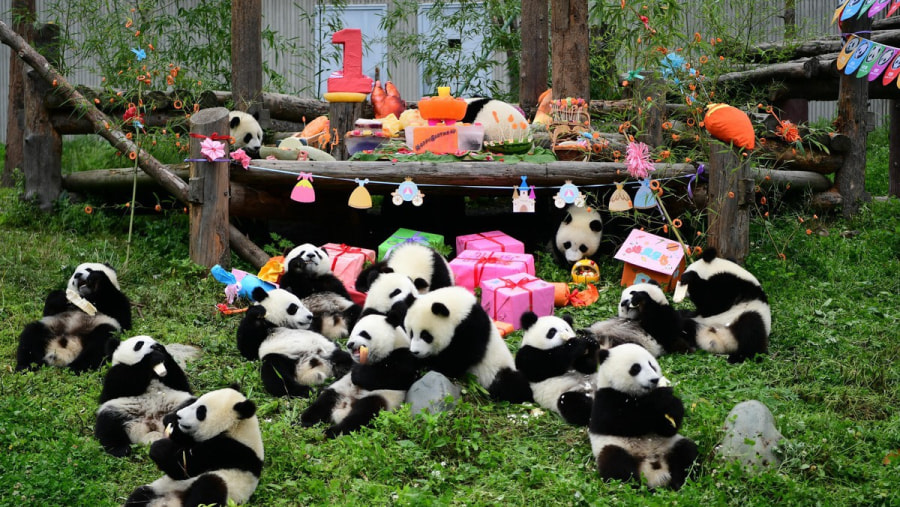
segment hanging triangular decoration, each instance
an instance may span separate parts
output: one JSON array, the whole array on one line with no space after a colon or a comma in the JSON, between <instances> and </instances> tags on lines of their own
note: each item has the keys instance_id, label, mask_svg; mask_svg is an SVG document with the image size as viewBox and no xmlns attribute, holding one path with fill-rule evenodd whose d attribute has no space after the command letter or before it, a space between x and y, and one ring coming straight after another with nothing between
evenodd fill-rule
<instances>
[{"instance_id":1,"label":"hanging triangular decoration","mask_svg":"<svg viewBox=\"0 0 900 507\"><path fill-rule=\"evenodd\" d=\"M305 203L311 203L315 202L315 191L311 184L313 177L311 173L300 172L298 177L298 181L294 187L291 194L291 199L298 202Z\"/></svg>"},{"instance_id":2,"label":"hanging triangular decoration","mask_svg":"<svg viewBox=\"0 0 900 507\"><path fill-rule=\"evenodd\" d=\"M862 39L856 35L852 35L845 43L837 58L836 63L838 70L843 70L849 60L855 52Z\"/></svg>"},{"instance_id":3,"label":"hanging triangular decoration","mask_svg":"<svg viewBox=\"0 0 900 507\"><path fill-rule=\"evenodd\" d=\"M646 209L653 208L657 205L655 192L650 187L652 181L646 178L640 181L640 187L635 196L633 206L636 209Z\"/></svg>"},{"instance_id":4,"label":"hanging triangular decoration","mask_svg":"<svg viewBox=\"0 0 900 507\"><path fill-rule=\"evenodd\" d=\"M630 210L634 207L630 196L624 189L624 183L615 182L616 189L610 198L608 206L609 211L614 212L622 212Z\"/></svg>"},{"instance_id":5,"label":"hanging triangular decoration","mask_svg":"<svg viewBox=\"0 0 900 507\"><path fill-rule=\"evenodd\" d=\"M352 192L348 201L348 206L358 209L368 209L372 207L372 200L368 191L364 186L370 181L367 179L360 180L358 178L354 181L359 185Z\"/></svg>"}]
</instances>

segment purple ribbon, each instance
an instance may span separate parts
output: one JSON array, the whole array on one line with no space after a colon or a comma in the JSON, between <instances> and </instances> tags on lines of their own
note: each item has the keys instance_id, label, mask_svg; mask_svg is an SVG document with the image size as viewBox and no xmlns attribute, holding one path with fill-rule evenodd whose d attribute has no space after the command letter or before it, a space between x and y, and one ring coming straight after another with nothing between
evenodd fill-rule
<instances>
[{"instance_id":1,"label":"purple ribbon","mask_svg":"<svg viewBox=\"0 0 900 507\"><path fill-rule=\"evenodd\" d=\"M401 245L408 243L419 243L428 246L429 242L426 237L422 236L420 232L415 232L412 237L392 236L388 239L398 239L403 240L392 246L385 252L385 258L387 258L390 254L393 249Z\"/></svg>"},{"instance_id":2,"label":"purple ribbon","mask_svg":"<svg viewBox=\"0 0 900 507\"><path fill-rule=\"evenodd\" d=\"M693 199L694 195L693 194L692 185L695 180L699 182L701 176L705 171L705 165L701 163L698 167L696 173L689 178L687 185L687 190L690 198Z\"/></svg>"}]
</instances>

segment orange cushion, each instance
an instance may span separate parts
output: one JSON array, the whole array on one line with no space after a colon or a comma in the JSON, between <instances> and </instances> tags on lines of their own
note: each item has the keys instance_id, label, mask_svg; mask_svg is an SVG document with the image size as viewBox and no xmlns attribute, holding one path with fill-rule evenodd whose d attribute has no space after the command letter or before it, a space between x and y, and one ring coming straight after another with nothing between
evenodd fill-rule
<instances>
[{"instance_id":1,"label":"orange cushion","mask_svg":"<svg viewBox=\"0 0 900 507\"><path fill-rule=\"evenodd\" d=\"M704 120L705 127L710 134L717 139L750 150L755 148L755 136L752 124L747 114L735 107L725 104L709 104Z\"/></svg>"}]
</instances>

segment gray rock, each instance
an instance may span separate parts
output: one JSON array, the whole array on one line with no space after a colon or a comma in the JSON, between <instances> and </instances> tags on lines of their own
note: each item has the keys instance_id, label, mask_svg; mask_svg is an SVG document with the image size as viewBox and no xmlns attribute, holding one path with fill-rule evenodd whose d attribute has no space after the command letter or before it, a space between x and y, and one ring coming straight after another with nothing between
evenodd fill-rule
<instances>
[{"instance_id":1,"label":"gray rock","mask_svg":"<svg viewBox=\"0 0 900 507\"><path fill-rule=\"evenodd\" d=\"M430 371L411 386L405 399L411 406L410 410L413 415L425 410L434 413L448 411L453 408L454 402L447 403L444 399L451 395L455 399L459 398L461 391L459 387L453 383L444 375L434 371Z\"/></svg>"},{"instance_id":2,"label":"gray rock","mask_svg":"<svg viewBox=\"0 0 900 507\"><path fill-rule=\"evenodd\" d=\"M761 402L754 400L739 403L733 408L726 418L724 425L725 435L716 449L717 455L724 459L741 463L747 470L762 469L778 466L782 461L775 453L776 448L783 439L782 435L775 426L774 417L768 408Z\"/></svg>"}]
</instances>

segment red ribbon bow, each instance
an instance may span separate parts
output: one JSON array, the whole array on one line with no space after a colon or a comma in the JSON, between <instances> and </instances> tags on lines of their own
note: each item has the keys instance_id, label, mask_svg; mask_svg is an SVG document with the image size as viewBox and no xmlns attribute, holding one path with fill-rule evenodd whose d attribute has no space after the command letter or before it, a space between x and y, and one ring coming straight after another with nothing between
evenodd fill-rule
<instances>
[{"instance_id":1,"label":"red ribbon bow","mask_svg":"<svg viewBox=\"0 0 900 507\"><path fill-rule=\"evenodd\" d=\"M202 139L223 140L229 141L232 139L230 135L221 135L215 132L208 136L202 134L194 133L189 133L189 136L195 138Z\"/></svg>"},{"instance_id":2,"label":"red ribbon bow","mask_svg":"<svg viewBox=\"0 0 900 507\"><path fill-rule=\"evenodd\" d=\"M524 277L515 282L505 278L498 278L504 285L497 287L494 291L493 299L495 313L494 317L496 318L499 308L497 304L497 294L501 288L519 288L525 290L529 296L528 311L533 309L533 291L526 286L537 280L537 278Z\"/></svg>"},{"instance_id":3,"label":"red ribbon bow","mask_svg":"<svg viewBox=\"0 0 900 507\"><path fill-rule=\"evenodd\" d=\"M466 241L463 249L467 248L470 242L477 241L481 239L485 239L490 241L500 246L501 252L505 252L505 246L507 246L494 238L502 235L503 234L498 234L494 236L488 236L484 233L476 233L479 238Z\"/></svg>"},{"instance_id":4,"label":"red ribbon bow","mask_svg":"<svg viewBox=\"0 0 900 507\"><path fill-rule=\"evenodd\" d=\"M337 248L333 247L329 247L330 250L340 250L332 256L332 263L331 268L333 272L334 270L339 256L349 253L358 253L365 255L361 248L355 247L350 246L345 244L340 244Z\"/></svg>"},{"instance_id":5,"label":"red ribbon bow","mask_svg":"<svg viewBox=\"0 0 900 507\"><path fill-rule=\"evenodd\" d=\"M512 260L500 257L495 257L495 252L490 252L489 254L479 258L476 260L473 272L474 274L474 287L476 288L480 286L480 282L487 264L502 265L509 265L515 262L519 262L523 265L522 270L523 272L527 271L528 263L522 260Z\"/></svg>"}]
</instances>

